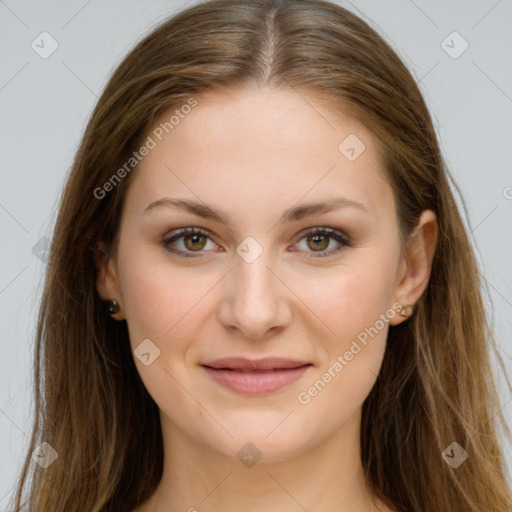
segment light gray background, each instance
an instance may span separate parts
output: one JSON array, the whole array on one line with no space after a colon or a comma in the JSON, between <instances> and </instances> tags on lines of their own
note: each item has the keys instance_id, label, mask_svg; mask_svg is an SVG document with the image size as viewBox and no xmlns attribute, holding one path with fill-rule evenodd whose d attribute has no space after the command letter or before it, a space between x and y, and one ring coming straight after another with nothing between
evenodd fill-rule
<instances>
[{"instance_id":1,"label":"light gray background","mask_svg":"<svg viewBox=\"0 0 512 512\"><path fill-rule=\"evenodd\" d=\"M44 264L33 252L34 244L50 233L59 194L88 117L111 72L132 46L157 23L193 2L154 0L68 1L0 0L0 174L0 219L1 235L0 268L0 510L5 510L15 484L27 444L33 406L31 402L33 336ZM482 0L475 2L460 0L364 0L338 3L362 15L392 43L419 81L433 115L447 161L461 188L469 209L468 221L491 294L500 350L508 370L512 367L512 157L512 0ZM44 31L48 31L60 46L49 58L43 60L30 45ZM456 59L447 54L441 43L455 30L469 43L468 49ZM512 396L503 384L502 374L496 366L502 406L508 422L512 425ZM445 44L453 54L463 48L461 39L450 37ZM511 445L505 444L507 463L512 466Z\"/></svg>"}]
</instances>

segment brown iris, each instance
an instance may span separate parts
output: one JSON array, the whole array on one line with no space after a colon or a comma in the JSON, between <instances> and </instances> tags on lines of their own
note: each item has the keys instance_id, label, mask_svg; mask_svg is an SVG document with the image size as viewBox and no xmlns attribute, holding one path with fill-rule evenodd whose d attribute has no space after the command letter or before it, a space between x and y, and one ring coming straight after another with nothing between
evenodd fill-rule
<instances>
[{"instance_id":1,"label":"brown iris","mask_svg":"<svg viewBox=\"0 0 512 512\"><path fill-rule=\"evenodd\" d=\"M183 237L185 246L190 250L196 250L194 249L200 250L203 248L206 243L206 238L204 235L198 234L189 234L191 235L186 235ZM199 244L198 243L199 238L203 240L203 243ZM189 246L189 243L188 243L192 238L192 242Z\"/></svg>"},{"instance_id":2,"label":"brown iris","mask_svg":"<svg viewBox=\"0 0 512 512\"><path fill-rule=\"evenodd\" d=\"M315 246L315 249L317 249L321 251L325 250L328 246L329 244L329 237L325 235L321 234L315 234L307 237L307 241L308 245L311 241L314 241ZM312 247L313 249L313 246L309 246Z\"/></svg>"}]
</instances>

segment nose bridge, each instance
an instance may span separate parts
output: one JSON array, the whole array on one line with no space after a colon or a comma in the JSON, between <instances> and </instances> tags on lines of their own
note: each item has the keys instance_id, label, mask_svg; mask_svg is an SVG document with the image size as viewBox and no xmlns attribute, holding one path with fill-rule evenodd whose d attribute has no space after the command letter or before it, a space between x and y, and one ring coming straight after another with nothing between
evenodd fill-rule
<instances>
[{"instance_id":1,"label":"nose bridge","mask_svg":"<svg viewBox=\"0 0 512 512\"><path fill-rule=\"evenodd\" d=\"M271 257L271 252L269 248L265 248L258 256L253 259L247 259L239 255L236 261L234 270L236 282L237 295L252 299L265 300L270 298L273 294L271 288L272 273L268 269L272 266Z\"/></svg>"},{"instance_id":2,"label":"nose bridge","mask_svg":"<svg viewBox=\"0 0 512 512\"><path fill-rule=\"evenodd\" d=\"M275 326L282 325L285 319L281 317L283 313L282 295L284 290L282 285L270 269L275 266L272 256L273 252L269 246L262 239L258 241L252 237L247 237L236 249L237 255L234 261L234 267L231 273L232 286L230 286L229 299L229 315L223 319L229 324L234 325L244 332L247 337L260 337L268 330Z\"/></svg>"},{"instance_id":3,"label":"nose bridge","mask_svg":"<svg viewBox=\"0 0 512 512\"><path fill-rule=\"evenodd\" d=\"M257 301L262 311L269 302L275 301L273 286L273 276L268 267L272 267L272 251L268 243L262 240L258 241L252 237L247 237L239 245L236 250L238 257L235 264L236 293L244 306L249 306Z\"/></svg>"}]
</instances>

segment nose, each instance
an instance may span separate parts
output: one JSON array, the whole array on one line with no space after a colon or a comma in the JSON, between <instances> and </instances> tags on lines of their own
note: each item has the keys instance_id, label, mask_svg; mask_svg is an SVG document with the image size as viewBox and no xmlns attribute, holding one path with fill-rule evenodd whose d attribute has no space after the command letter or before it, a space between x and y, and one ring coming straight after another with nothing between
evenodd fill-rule
<instances>
[{"instance_id":1,"label":"nose","mask_svg":"<svg viewBox=\"0 0 512 512\"><path fill-rule=\"evenodd\" d=\"M278 266L272 256L270 249L264 248L262 253L252 262L247 261L236 253L233 263L234 267L226 277L224 285L225 292L218 311L219 319L226 328L232 330L238 330L244 338L255 340L265 339L270 333L275 333L285 328L291 320L290 298L291 292L285 284L286 280L284 276L279 276Z\"/></svg>"}]
</instances>

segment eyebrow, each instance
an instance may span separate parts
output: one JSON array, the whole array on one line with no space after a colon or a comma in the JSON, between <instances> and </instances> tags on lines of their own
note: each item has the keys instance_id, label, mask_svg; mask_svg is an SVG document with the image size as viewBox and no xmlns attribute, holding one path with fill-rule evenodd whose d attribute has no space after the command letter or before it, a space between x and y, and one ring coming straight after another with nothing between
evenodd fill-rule
<instances>
[{"instance_id":1,"label":"eyebrow","mask_svg":"<svg viewBox=\"0 0 512 512\"><path fill-rule=\"evenodd\" d=\"M284 211L278 223L286 223L295 222L312 215L325 213L347 207L351 207L368 214L369 212L361 202L341 197L336 197L320 202L293 207ZM169 207L183 210L203 218L213 220L227 226L231 221L228 215L203 203L185 199L162 198L151 203L144 209L144 215L159 207Z\"/></svg>"}]
</instances>

